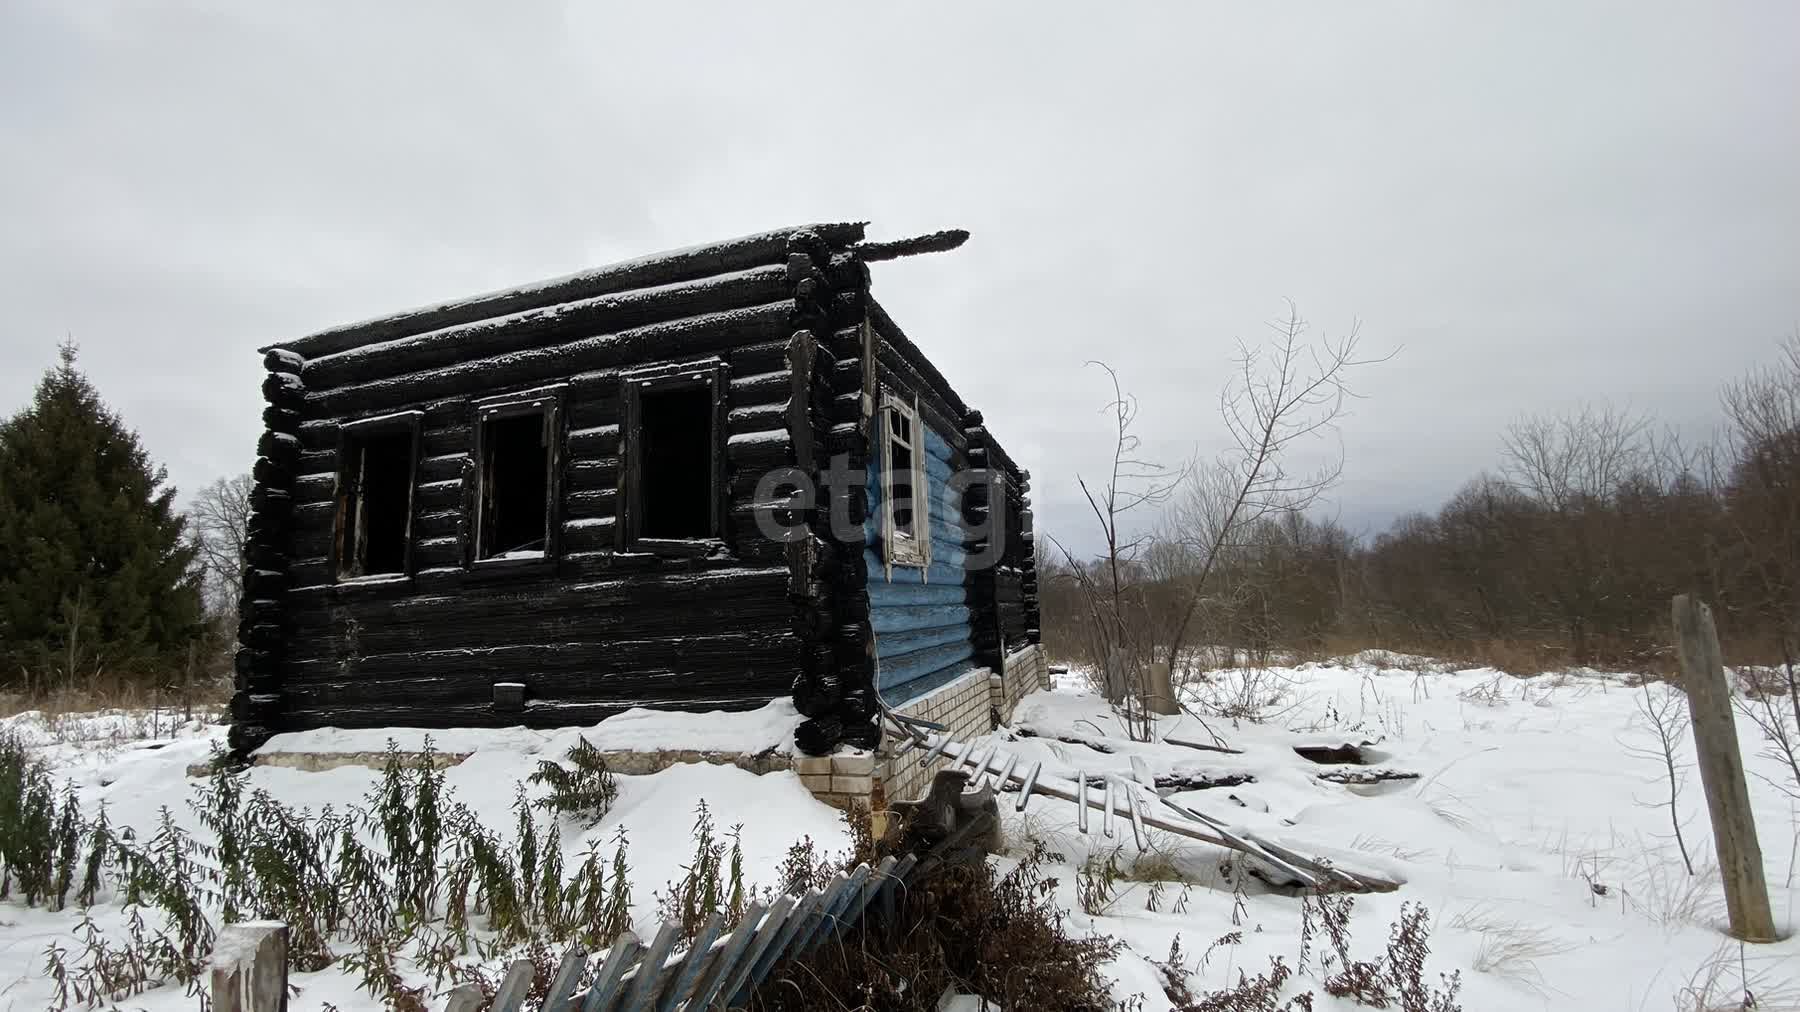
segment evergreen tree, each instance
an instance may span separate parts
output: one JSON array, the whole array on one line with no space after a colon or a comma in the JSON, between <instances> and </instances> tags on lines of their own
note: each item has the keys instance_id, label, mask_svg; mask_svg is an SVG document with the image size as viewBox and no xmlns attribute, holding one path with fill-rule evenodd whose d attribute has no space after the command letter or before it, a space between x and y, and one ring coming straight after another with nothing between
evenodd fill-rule
<instances>
[{"instance_id":1,"label":"evergreen tree","mask_svg":"<svg viewBox=\"0 0 1800 1012\"><path fill-rule=\"evenodd\" d=\"M134 433L105 404L76 365L76 345L66 341L60 348L60 364L45 372L30 406L0 424L0 683L38 687L85 684L97 677L144 681L184 661L189 645L201 631L202 606L193 564L195 550L184 536L184 520L174 508L175 489L166 486L166 470L153 464Z\"/></svg>"}]
</instances>

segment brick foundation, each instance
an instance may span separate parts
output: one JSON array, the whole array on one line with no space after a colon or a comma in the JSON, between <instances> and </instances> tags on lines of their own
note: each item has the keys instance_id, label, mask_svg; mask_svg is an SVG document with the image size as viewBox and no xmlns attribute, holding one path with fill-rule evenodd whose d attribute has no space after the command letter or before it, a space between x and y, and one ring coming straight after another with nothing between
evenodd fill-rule
<instances>
[{"instance_id":1,"label":"brick foundation","mask_svg":"<svg viewBox=\"0 0 1800 1012\"><path fill-rule=\"evenodd\" d=\"M989 733L996 725L1010 720L1018 701L1031 692L1050 687L1048 668L1040 646L1033 644L1006 657L1002 673L979 667L927 694L896 708L894 712L944 725L953 737L965 742ZM887 760L885 752L895 744L890 736L879 752L847 751L820 757L796 756L792 763L807 787L824 802L845 810L853 806L872 811L884 811L888 800L921 798L935 773L948 763L942 758L927 766L919 766L917 750L896 761Z\"/></svg>"}]
</instances>

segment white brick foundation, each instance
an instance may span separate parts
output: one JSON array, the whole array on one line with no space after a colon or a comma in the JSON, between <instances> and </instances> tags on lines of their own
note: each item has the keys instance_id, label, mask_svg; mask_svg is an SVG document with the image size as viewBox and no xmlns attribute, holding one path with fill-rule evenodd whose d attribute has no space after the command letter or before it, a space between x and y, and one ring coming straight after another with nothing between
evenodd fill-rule
<instances>
[{"instance_id":1,"label":"white brick foundation","mask_svg":"<svg viewBox=\"0 0 1800 1012\"><path fill-rule=\"evenodd\" d=\"M1018 701L1031 692L1050 687L1048 668L1040 645L1030 645L1007 656L1001 673L979 667L894 711L945 726L953 737L965 742L989 733L998 722L1009 722ZM878 754L855 750L824 757L795 757L794 766L809 789L827 803L845 810L854 805L870 811L884 811L888 800L921 798L933 775L947 763L943 758L923 768L917 761L923 754L916 749L896 762L887 760L885 751L897 744L889 737Z\"/></svg>"}]
</instances>

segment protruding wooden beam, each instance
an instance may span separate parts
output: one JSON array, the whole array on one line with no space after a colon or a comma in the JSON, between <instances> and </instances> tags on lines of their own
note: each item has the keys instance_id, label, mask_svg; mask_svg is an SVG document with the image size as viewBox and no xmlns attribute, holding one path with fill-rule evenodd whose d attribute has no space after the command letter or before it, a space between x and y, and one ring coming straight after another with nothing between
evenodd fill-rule
<instances>
[{"instance_id":1,"label":"protruding wooden beam","mask_svg":"<svg viewBox=\"0 0 1800 1012\"><path fill-rule=\"evenodd\" d=\"M948 252L961 246L969 237L970 233L963 229L950 229L904 239L882 242L863 242L852 247L853 252L864 262L878 262L927 253Z\"/></svg>"}]
</instances>

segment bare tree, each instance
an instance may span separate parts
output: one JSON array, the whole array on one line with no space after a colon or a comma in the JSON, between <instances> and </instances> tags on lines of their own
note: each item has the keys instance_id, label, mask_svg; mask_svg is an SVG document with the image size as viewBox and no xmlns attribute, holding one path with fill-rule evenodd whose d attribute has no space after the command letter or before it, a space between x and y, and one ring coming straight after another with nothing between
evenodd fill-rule
<instances>
[{"instance_id":1,"label":"bare tree","mask_svg":"<svg viewBox=\"0 0 1800 1012\"><path fill-rule=\"evenodd\" d=\"M1650 679L1643 679L1641 696L1636 701L1638 714L1656 740L1654 747L1624 744L1625 751L1635 757L1652 760L1661 766L1663 780L1667 787L1667 797L1661 801L1646 803L1649 807L1660 807L1668 810L1674 837L1689 875L1696 874L1683 832L1679 803L1681 790L1685 785L1685 768L1677 761L1682 745L1687 739L1690 720L1684 695L1662 685L1653 695Z\"/></svg>"},{"instance_id":2,"label":"bare tree","mask_svg":"<svg viewBox=\"0 0 1800 1012\"><path fill-rule=\"evenodd\" d=\"M1355 368L1391 359L1360 357L1360 326L1355 324L1343 338L1308 338L1309 325L1290 301L1286 317L1269 323L1274 336L1260 346L1240 341L1236 372L1220 394L1220 414L1234 445L1214 461L1193 467L1169 532L1189 551L1194 562L1181 588L1179 602L1158 652L1176 668L1203 614L1223 562L1246 545L1248 534L1268 519L1306 512L1339 480L1343 463L1341 444L1335 457L1311 469L1297 469L1291 458L1297 446L1332 435L1353 393L1347 381Z\"/></svg>"},{"instance_id":3,"label":"bare tree","mask_svg":"<svg viewBox=\"0 0 1800 1012\"><path fill-rule=\"evenodd\" d=\"M1527 416L1512 423L1503 436L1503 473L1513 485L1559 513L1608 500L1630 475L1644 465L1646 450L1644 439L1647 419L1611 405L1590 403L1566 414Z\"/></svg>"},{"instance_id":4,"label":"bare tree","mask_svg":"<svg viewBox=\"0 0 1800 1012\"><path fill-rule=\"evenodd\" d=\"M187 515L199 549L198 560L203 572L204 587L209 608L215 615L235 614L241 593L244 551L250 512L250 495L255 482L249 473L229 478L218 478L198 491L188 509Z\"/></svg>"},{"instance_id":5,"label":"bare tree","mask_svg":"<svg viewBox=\"0 0 1800 1012\"><path fill-rule=\"evenodd\" d=\"M1610 627L1603 614L1609 602L1615 607L1625 604L1623 595L1613 593L1619 573L1620 530L1613 508L1620 491L1647 467L1646 418L1608 404L1585 404L1569 413L1523 417L1504 433L1502 473L1509 483L1541 508L1534 534L1539 548L1530 556L1540 564L1534 582L1548 599L1549 610L1566 634L1576 661L1585 664L1592 658L1595 627Z\"/></svg>"},{"instance_id":6,"label":"bare tree","mask_svg":"<svg viewBox=\"0 0 1800 1012\"><path fill-rule=\"evenodd\" d=\"M1122 710L1128 732L1134 740L1148 740L1154 720L1143 694L1145 679L1142 667L1148 658L1149 644L1141 617L1144 605L1142 582L1137 576L1141 552L1151 539L1147 533L1134 533L1128 525L1138 511L1165 503L1185 474L1140 457L1141 439L1133 431L1139 405L1134 397L1124 391L1116 371L1103 362L1088 362L1106 371L1114 397L1100 410L1108 416L1113 432L1113 449L1106 477L1095 486L1079 475L1077 480L1099 527L1105 553L1091 562L1078 561L1063 542L1052 539L1068 566L1089 614L1090 654L1101 670L1103 692Z\"/></svg>"},{"instance_id":7,"label":"bare tree","mask_svg":"<svg viewBox=\"0 0 1800 1012\"><path fill-rule=\"evenodd\" d=\"M1800 678L1796 671L1796 654L1800 652L1800 481L1800 331L1783 341L1780 362L1756 371L1724 389L1722 399L1727 419L1726 452L1730 470L1720 477L1726 500L1725 514L1733 546L1733 568L1750 613L1773 627L1778 638L1782 692L1760 684L1750 700L1738 700L1739 709L1757 723L1765 738L1765 753L1785 766L1793 782L1780 786L1792 796L1800 796Z\"/></svg>"}]
</instances>

